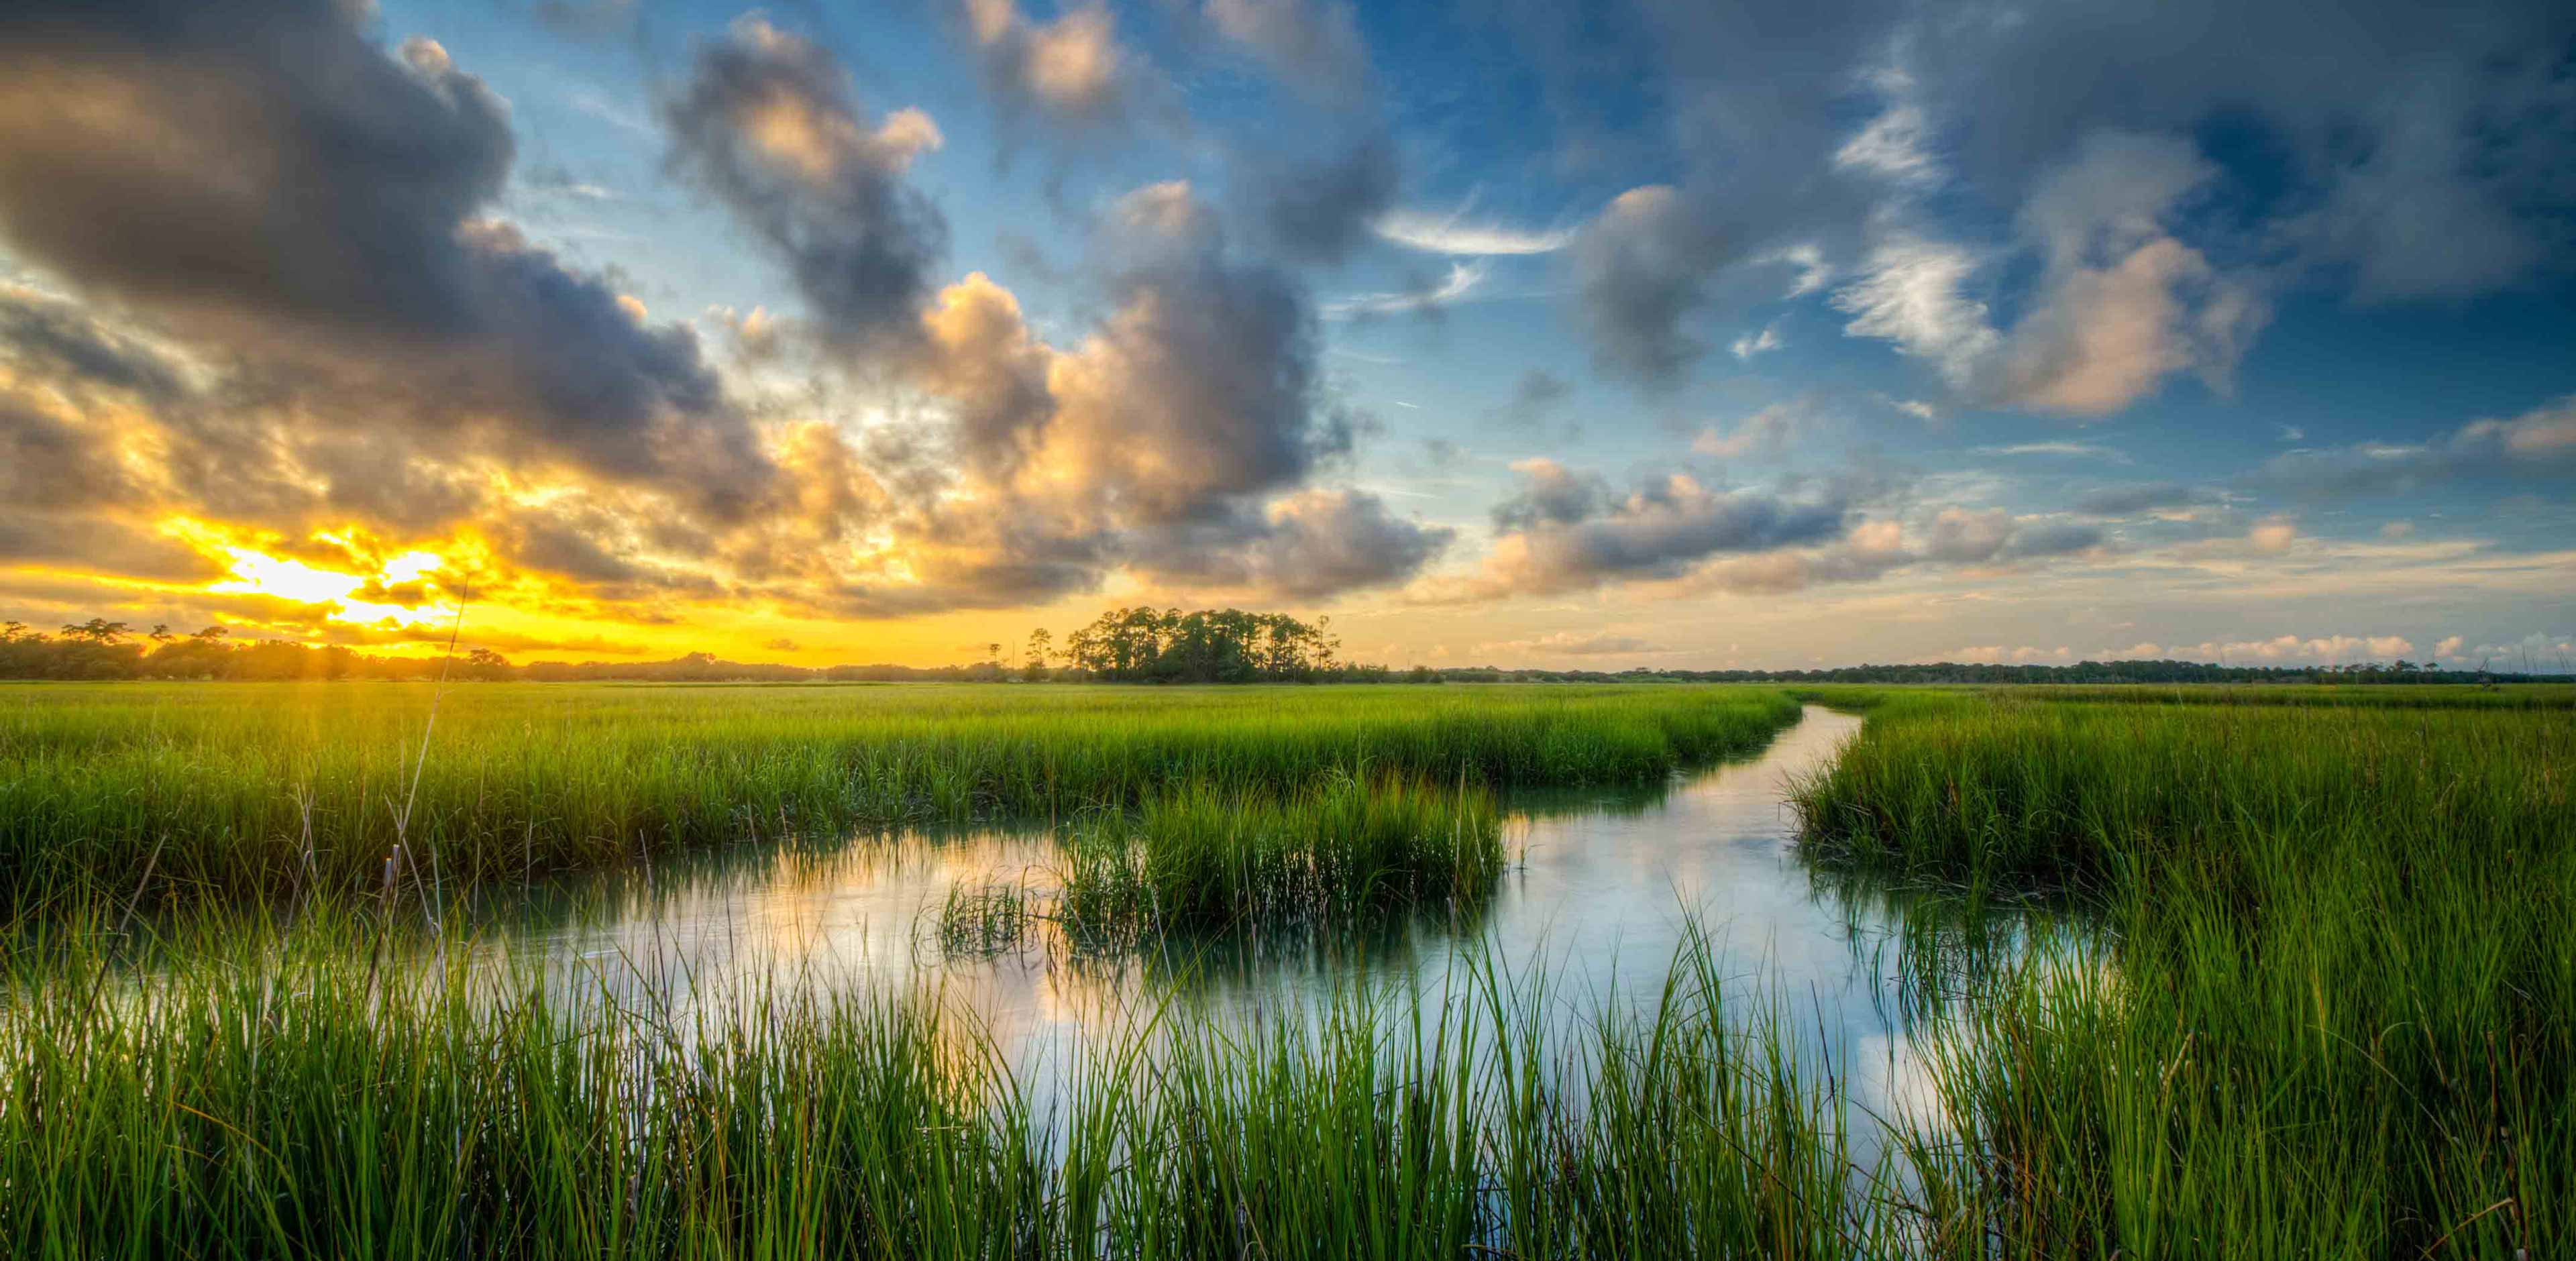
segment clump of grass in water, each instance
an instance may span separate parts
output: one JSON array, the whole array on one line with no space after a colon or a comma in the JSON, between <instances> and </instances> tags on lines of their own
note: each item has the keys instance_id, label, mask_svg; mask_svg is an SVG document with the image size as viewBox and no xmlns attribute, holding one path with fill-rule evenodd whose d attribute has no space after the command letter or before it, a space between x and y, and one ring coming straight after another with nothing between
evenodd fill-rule
<instances>
[{"instance_id":1,"label":"clump of grass in water","mask_svg":"<svg viewBox=\"0 0 2576 1261\"><path fill-rule=\"evenodd\" d=\"M1102 816L1080 826L1066 842L1057 915L1068 934L1081 941L1129 941L1152 934L1346 923L1395 908L1470 908L1490 897L1504 864L1499 811L1491 791L1473 787L1442 788L1411 779L1339 773L1286 797L1190 785L1129 815Z\"/></svg>"},{"instance_id":2,"label":"clump of grass in water","mask_svg":"<svg viewBox=\"0 0 2576 1261\"><path fill-rule=\"evenodd\" d=\"M957 956L998 953L1020 949L1042 912L1037 898L1024 883L988 882L979 885L952 885L945 897L937 920L941 947L948 955Z\"/></svg>"}]
</instances>

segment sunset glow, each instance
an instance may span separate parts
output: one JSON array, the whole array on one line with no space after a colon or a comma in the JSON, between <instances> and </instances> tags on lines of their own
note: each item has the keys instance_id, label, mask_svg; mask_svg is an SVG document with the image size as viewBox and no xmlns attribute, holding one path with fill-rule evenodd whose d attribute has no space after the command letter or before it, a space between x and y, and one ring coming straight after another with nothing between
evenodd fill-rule
<instances>
[{"instance_id":1,"label":"sunset glow","mask_svg":"<svg viewBox=\"0 0 2576 1261\"><path fill-rule=\"evenodd\" d=\"M948 664L1130 603L1330 616L1351 657L1400 665L1714 669L1896 660L2335 659L2317 644L2462 667L2576 643L2576 250L2566 8L2508 3L2467 27L2402 5L2355 12L2331 42L2292 4L1959 25L1904 8L1735 24L1730 6L1611 5L1575 24L1544 7L1022 3L872 7L834 23L722 4L291 4L256 48L230 39L223 0L166 40L75 5L1 49L0 241L0 614L39 627L99 618L421 654L463 608L468 641L512 656ZM2290 74L2254 49L2306 49Z\"/></svg>"}]
</instances>

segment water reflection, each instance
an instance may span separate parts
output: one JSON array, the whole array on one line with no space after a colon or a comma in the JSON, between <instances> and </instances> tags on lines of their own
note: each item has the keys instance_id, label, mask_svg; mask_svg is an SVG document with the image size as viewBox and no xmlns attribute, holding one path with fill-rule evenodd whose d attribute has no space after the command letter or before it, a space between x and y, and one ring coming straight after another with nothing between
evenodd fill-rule
<instances>
[{"instance_id":1,"label":"water reflection","mask_svg":"<svg viewBox=\"0 0 2576 1261\"><path fill-rule=\"evenodd\" d=\"M1339 996L1404 989L1460 1003L1477 968L1543 979L1571 1036L1584 1014L1657 999L1678 952L1701 934L1729 988L1835 1076L1854 1105L1882 1116L1913 1106L1926 1091L1913 1034L1922 1011L1952 991L1930 982L2062 930L2062 920L2020 916L1942 917L1902 894L1819 877L1797 858L1787 783L1826 764L1860 720L1814 707L1758 756L1648 791L1524 794L1511 799L1504 844L1516 861L1497 896L1470 917L1419 916L1333 936L1246 937L1113 955L1086 954L1041 931L1021 948L954 953L941 949L937 915L953 890L1019 883L1041 898L1052 890L1056 848L1043 833L984 832L860 841L833 849L766 848L514 894L480 910L475 937L497 962L535 963L566 986L674 1015L709 997L798 991L824 997L881 994L929 984L980 1023L1016 1075L1035 1092L1090 1048L1117 1044L1143 1022L1304 1020Z\"/></svg>"}]
</instances>

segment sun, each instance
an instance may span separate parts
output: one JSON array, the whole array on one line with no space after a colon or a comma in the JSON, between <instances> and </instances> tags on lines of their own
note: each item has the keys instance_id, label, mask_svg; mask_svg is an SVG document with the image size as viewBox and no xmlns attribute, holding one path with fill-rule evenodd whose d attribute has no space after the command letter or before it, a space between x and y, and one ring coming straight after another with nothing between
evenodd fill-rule
<instances>
[{"instance_id":1,"label":"sun","mask_svg":"<svg viewBox=\"0 0 2576 1261\"><path fill-rule=\"evenodd\" d=\"M264 595L304 603L342 603L368 581L362 576L320 568L297 560L277 558L246 548L230 546L225 548L234 577L210 584L208 590L231 593Z\"/></svg>"},{"instance_id":2,"label":"sun","mask_svg":"<svg viewBox=\"0 0 2576 1261\"><path fill-rule=\"evenodd\" d=\"M386 557L372 574L329 568L293 558L276 556L239 542L225 532L183 519L165 523L166 531L223 560L230 574L206 585L205 590L218 593L256 595L308 605L331 605L330 621L371 622L391 618L408 620L445 607L426 601L417 606L360 599L359 593L372 587L382 589L415 582L442 569L446 560L436 552L415 549ZM316 539L346 544L339 535L319 534Z\"/></svg>"}]
</instances>

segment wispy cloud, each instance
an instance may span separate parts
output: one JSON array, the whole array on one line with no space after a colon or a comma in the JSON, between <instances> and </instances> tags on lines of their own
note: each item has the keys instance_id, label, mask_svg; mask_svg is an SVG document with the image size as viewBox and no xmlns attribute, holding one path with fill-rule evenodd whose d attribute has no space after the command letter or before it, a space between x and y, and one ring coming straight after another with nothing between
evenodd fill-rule
<instances>
[{"instance_id":1,"label":"wispy cloud","mask_svg":"<svg viewBox=\"0 0 2576 1261\"><path fill-rule=\"evenodd\" d=\"M1359 317L1432 312L1463 299L1480 287L1487 278L1489 268L1484 263L1453 263L1445 277L1432 286L1408 290L1356 294L1322 304L1320 311L1326 319L1345 320Z\"/></svg>"},{"instance_id":2,"label":"wispy cloud","mask_svg":"<svg viewBox=\"0 0 2576 1261\"><path fill-rule=\"evenodd\" d=\"M1738 360L1749 360L1756 355L1781 348L1784 344L1778 333L1777 322L1764 327L1756 333L1747 334L1736 338L1729 349Z\"/></svg>"},{"instance_id":3,"label":"wispy cloud","mask_svg":"<svg viewBox=\"0 0 2576 1261\"><path fill-rule=\"evenodd\" d=\"M1981 453L2010 456L2026 456L2101 459L2112 463L2125 465L2134 462L2126 453L2102 444L2071 441L2043 441L1979 447Z\"/></svg>"},{"instance_id":4,"label":"wispy cloud","mask_svg":"<svg viewBox=\"0 0 2576 1261\"><path fill-rule=\"evenodd\" d=\"M596 88L578 87L565 92L564 99L574 110L626 131L650 139L658 139L658 132L644 112L615 100Z\"/></svg>"},{"instance_id":5,"label":"wispy cloud","mask_svg":"<svg viewBox=\"0 0 2576 1261\"><path fill-rule=\"evenodd\" d=\"M1378 217L1370 227L1382 239L1414 250L1459 256L1532 255L1551 253L1571 243L1576 233L1570 229L1533 230L1495 223L1464 221L1465 208L1446 216L1399 209Z\"/></svg>"}]
</instances>

